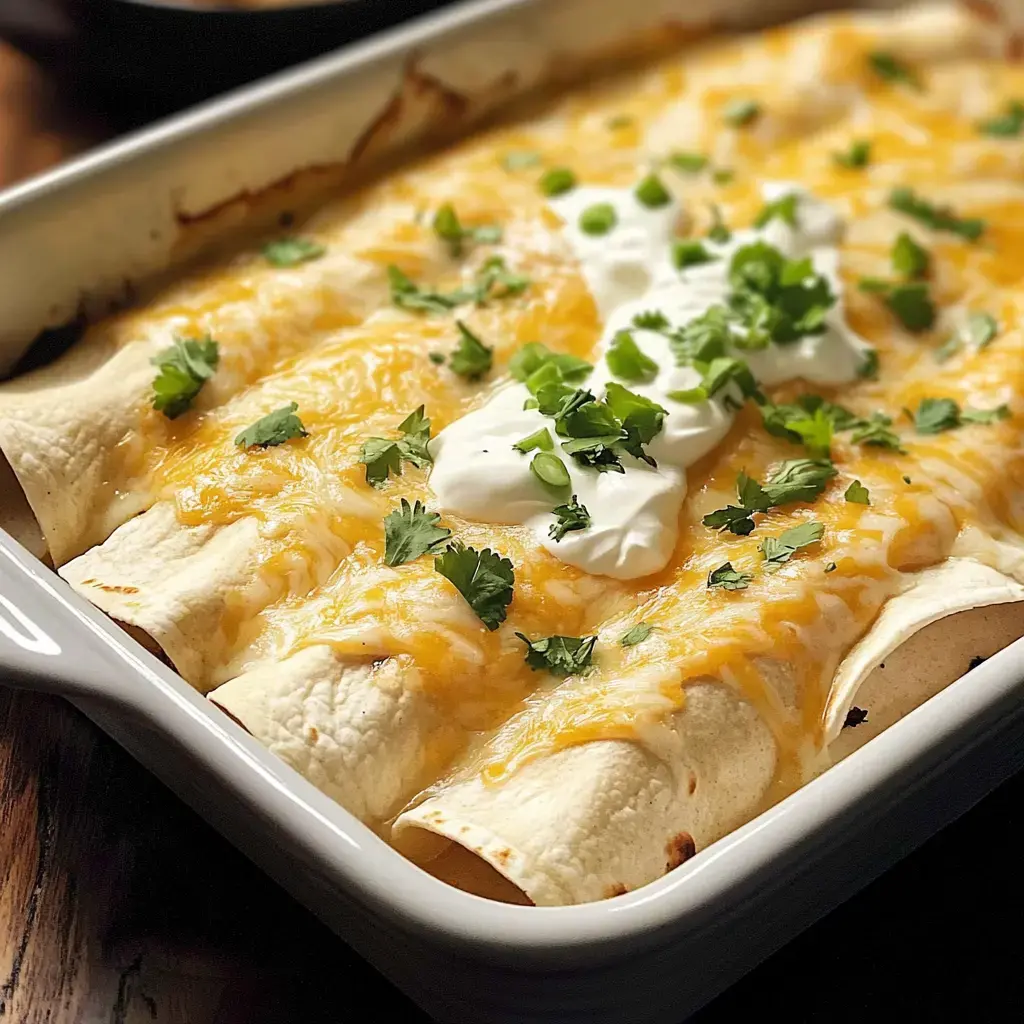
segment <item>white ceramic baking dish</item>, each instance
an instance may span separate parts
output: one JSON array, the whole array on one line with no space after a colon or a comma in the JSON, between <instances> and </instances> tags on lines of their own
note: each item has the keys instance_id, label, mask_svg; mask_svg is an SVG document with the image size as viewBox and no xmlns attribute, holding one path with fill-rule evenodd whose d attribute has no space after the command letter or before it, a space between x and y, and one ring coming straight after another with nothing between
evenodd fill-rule
<instances>
[{"instance_id":1,"label":"white ceramic baking dish","mask_svg":"<svg viewBox=\"0 0 1024 1024\"><path fill-rule=\"evenodd\" d=\"M1007 648L795 794L647 888L597 904L562 908L528 908L492 903L451 888L419 870L267 751L168 668L83 600L24 548L0 530L0 679L64 694L443 1024L677 1022L992 789L1024 760L1024 641ZM743 0L711 5L662 0L641 7L605 0L486 0L451 9L239 93L118 143L0 196L0 362L11 366L39 331L123 294L126 285L178 264L240 219L252 204L243 199L302 168L352 164L357 168L443 122L463 125L560 69L576 69L631 33L672 21L744 23L801 12L801 2L773 8Z\"/></svg>"}]
</instances>

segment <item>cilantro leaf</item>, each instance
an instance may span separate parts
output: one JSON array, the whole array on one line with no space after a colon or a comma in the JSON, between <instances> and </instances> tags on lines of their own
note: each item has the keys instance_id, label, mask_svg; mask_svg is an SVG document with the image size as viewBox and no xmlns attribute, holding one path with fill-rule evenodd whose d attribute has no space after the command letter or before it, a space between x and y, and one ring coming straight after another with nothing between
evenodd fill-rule
<instances>
[{"instance_id":1,"label":"cilantro leaf","mask_svg":"<svg viewBox=\"0 0 1024 1024\"><path fill-rule=\"evenodd\" d=\"M673 240L671 251L672 261L676 269L680 271L692 266L700 265L717 260L719 257L710 252L701 241L694 239Z\"/></svg>"},{"instance_id":2,"label":"cilantro leaf","mask_svg":"<svg viewBox=\"0 0 1024 1024\"><path fill-rule=\"evenodd\" d=\"M876 349L870 348L864 352L864 358L857 370L857 375L860 379L871 380L877 380L880 367L880 362L878 353Z\"/></svg>"},{"instance_id":3,"label":"cilantro leaf","mask_svg":"<svg viewBox=\"0 0 1024 1024\"><path fill-rule=\"evenodd\" d=\"M716 204L711 204L711 211L712 223L708 230L707 235L709 240L718 244L723 244L728 243L731 239L731 232L722 217L720 209Z\"/></svg>"},{"instance_id":4,"label":"cilantro leaf","mask_svg":"<svg viewBox=\"0 0 1024 1024\"><path fill-rule=\"evenodd\" d=\"M514 353L509 362L509 371L514 379L525 382L537 371L549 364L554 364L558 371L558 380L577 381L589 375L593 368L589 362L571 354L553 352L540 342L529 342Z\"/></svg>"},{"instance_id":5,"label":"cilantro leaf","mask_svg":"<svg viewBox=\"0 0 1024 1024\"><path fill-rule=\"evenodd\" d=\"M844 407L827 401L816 395L799 396L795 404L775 405L767 403L760 406L764 426L768 433L805 446L815 455L828 455L833 432L852 429L864 422Z\"/></svg>"},{"instance_id":6,"label":"cilantro leaf","mask_svg":"<svg viewBox=\"0 0 1024 1024\"><path fill-rule=\"evenodd\" d=\"M983 134L995 137L1018 137L1024 129L1024 104L1017 100L1010 100L1006 105L1004 113L979 123L978 130Z\"/></svg>"},{"instance_id":7,"label":"cilantro leaf","mask_svg":"<svg viewBox=\"0 0 1024 1024\"><path fill-rule=\"evenodd\" d=\"M272 265L279 268L287 268L320 258L326 253L326 248L322 245L311 240L298 237L286 237L267 243L262 250L262 255Z\"/></svg>"},{"instance_id":8,"label":"cilantro leaf","mask_svg":"<svg viewBox=\"0 0 1024 1024\"><path fill-rule=\"evenodd\" d=\"M726 562L709 574L707 582L707 589L721 589L731 591L746 589L753 580L753 574L739 572L734 569L731 562Z\"/></svg>"},{"instance_id":9,"label":"cilantro leaf","mask_svg":"<svg viewBox=\"0 0 1024 1024\"><path fill-rule=\"evenodd\" d=\"M515 579L512 562L487 548L478 551L458 541L451 541L443 553L435 557L434 569L453 584L487 628L493 632L505 620L508 606L513 597Z\"/></svg>"},{"instance_id":10,"label":"cilantro leaf","mask_svg":"<svg viewBox=\"0 0 1024 1024\"><path fill-rule=\"evenodd\" d=\"M384 519L385 541L385 564L395 566L414 560L450 538L450 529L438 526L440 514L429 512L422 503L417 500L413 506L403 497L399 509L395 509Z\"/></svg>"},{"instance_id":11,"label":"cilantro leaf","mask_svg":"<svg viewBox=\"0 0 1024 1024\"><path fill-rule=\"evenodd\" d=\"M486 259L477 273L471 295L477 305L482 305L489 297L504 298L518 295L525 291L532 283L529 277L510 270L501 256L493 255Z\"/></svg>"},{"instance_id":12,"label":"cilantro leaf","mask_svg":"<svg viewBox=\"0 0 1024 1024\"><path fill-rule=\"evenodd\" d=\"M926 435L935 434L958 427L961 421L961 414L959 405L954 400L946 398L924 398L920 404L914 418L916 433Z\"/></svg>"},{"instance_id":13,"label":"cilantro leaf","mask_svg":"<svg viewBox=\"0 0 1024 1024\"><path fill-rule=\"evenodd\" d=\"M852 141L847 151L833 153L833 159L839 165L848 169L860 169L865 167L870 163L871 147L871 142L864 140Z\"/></svg>"},{"instance_id":14,"label":"cilantro leaf","mask_svg":"<svg viewBox=\"0 0 1024 1024\"><path fill-rule=\"evenodd\" d=\"M873 51L868 58L870 67L879 77L888 82L905 84L916 90L921 91L922 87L919 77L913 69L890 52L886 51Z\"/></svg>"},{"instance_id":15,"label":"cilantro leaf","mask_svg":"<svg viewBox=\"0 0 1024 1024\"><path fill-rule=\"evenodd\" d=\"M764 559L766 571L772 571L791 559L798 550L820 542L824 533L824 524L817 522L806 522L785 530L777 537L765 537L758 548Z\"/></svg>"},{"instance_id":16,"label":"cilantro leaf","mask_svg":"<svg viewBox=\"0 0 1024 1024\"><path fill-rule=\"evenodd\" d=\"M979 351L987 347L997 336L999 329L998 323L992 315L983 311L974 311L969 313L963 325L946 339L944 343L935 351L935 359L942 364L963 348L965 344L971 344Z\"/></svg>"},{"instance_id":17,"label":"cilantro leaf","mask_svg":"<svg viewBox=\"0 0 1024 1024\"><path fill-rule=\"evenodd\" d=\"M930 254L922 247L906 232L901 232L891 250L891 258L893 266L896 272L908 278L922 277L928 273L930 265Z\"/></svg>"},{"instance_id":18,"label":"cilantro leaf","mask_svg":"<svg viewBox=\"0 0 1024 1024\"><path fill-rule=\"evenodd\" d=\"M242 448L258 447L263 448L278 446L293 438L300 438L308 436L299 417L295 415L298 405L294 401L287 405L264 416L239 433L233 443Z\"/></svg>"},{"instance_id":19,"label":"cilantro leaf","mask_svg":"<svg viewBox=\"0 0 1024 1024\"><path fill-rule=\"evenodd\" d=\"M797 228L797 208L799 197L795 192L784 195L777 199L767 203L760 212L754 222L754 227L760 229L766 227L773 219L778 219L792 228Z\"/></svg>"},{"instance_id":20,"label":"cilantro leaf","mask_svg":"<svg viewBox=\"0 0 1024 1024\"><path fill-rule=\"evenodd\" d=\"M891 428L892 418L877 412L872 414L871 418L856 429L851 438L851 442L892 450L900 453L904 452L900 438Z\"/></svg>"},{"instance_id":21,"label":"cilantro leaf","mask_svg":"<svg viewBox=\"0 0 1024 1024\"><path fill-rule=\"evenodd\" d=\"M552 511L558 521L549 527L549 535L557 544L567 533L587 529L591 524L591 516L586 507L578 503L576 495L572 495L570 502L555 507Z\"/></svg>"},{"instance_id":22,"label":"cilantro leaf","mask_svg":"<svg viewBox=\"0 0 1024 1024\"><path fill-rule=\"evenodd\" d=\"M624 647L628 647L635 646L647 639L654 628L645 622L640 622L629 629L619 640L619 644Z\"/></svg>"},{"instance_id":23,"label":"cilantro leaf","mask_svg":"<svg viewBox=\"0 0 1024 1024\"><path fill-rule=\"evenodd\" d=\"M563 167L549 169L539 180L539 188L546 197L554 197L565 193L576 187L577 177L571 169Z\"/></svg>"},{"instance_id":24,"label":"cilantro leaf","mask_svg":"<svg viewBox=\"0 0 1024 1024\"><path fill-rule=\"evenodd\" d=\"M838 474L831 460L819 458L790 460L782 462L768 478L763 488L773 507L795 502L810 502L824 491L829 480Z\"/></svg>"},{"instance_id":25,"label":"cilantro leaf","mask_svg":"<svg viewBox=\"0 0 1024 1024\"><path fill-rule=\"evenodd\" d=\"M516 632L516 636L527 646L526 662L533 671L547 671L557 677L563 678L580 673L590 667L593 653L597 640L597 635L583 638L560 636L554 636L532 641L524 634Z\"/></svg>"},{"instance_id":26,"label":"cilantro leaf","mask_svg":"<svg viewBox=\"0 0 1024 1024\"><path fill-rule=\"evenodd\" d=\"M915 219L936 231L943 231L956 234L969 241L976 241L985 232L986 224L984 220L976 218L960 218L948 207L935 205L919 197L913 189L906 187L900 187L892 190L889 197L889 207Z\"/></svg>"},{"instance_id":27,"label":"cilantro leaf","mask_svg":"<svg viewBox=\"0 0 1024 1024\"><path fill-rule=\"evenodd\" d=\"M662 207L670 203L672 199L671 195L665 187L658 175L652 172L644 177L636 187L634 194L638 202L644 206L652 209Z\"/></svg>"},{"instance_id":28,"label":"cilantro leaf","mask_svg":"<svg viewBox=\"0 0 1024 1024\"><path fill-rule=\"evenodd\" d=\"M465 241L492 244L500 242L502 237L502 229L496 225L486 225L474 227L464 227L451 203L444 203L435 213L432 224L433 229L438 238L447 243L451 255L456 258L462 255Z\"/></svg>"},{"instance_id":29,"label":"cilantro leaf","mask_svg":"<svg viewBox=\"0 0 1024 1024\"><path fill-rule=\"evenodd\" d=\"M395 265L389 265L387 271L393 304L404 309L437 313L444 313L472 299L474 294L461 289L449 293L433 292L421 289Z\"/></svg>"},{"instance_id":30,"label":"cilantro leaf","mask_svg":"<svg viewBox=\"0 0 1024 1024\"><path fill-rule=\"evenodd\" d=\"M1010 409L1005 403L995 408L988 410L964 409L961 414L961 421L965 424L990 424L1010 418L1011 414Z\"/></svg>"},{"instance_id":31,"label":"cilantro leaf","mask_svg":"<svg viewBox=\"0 0 1024 1024\"><path fill-rule=\"evenodd\" d=\"M907 330L916 333L931 328L935 322L936 311L926 282L918 282L892 283L872 278L864 278L859 283L860 291L881 295L889 309L900 321Z\"/></svg>"},{"instance_id":32,"label":"cilantro leaf","mask_svg":"<svg viewBox=\"0 0 1024 1024\"><path fill-rule=\"evenodd\" d=\"M852 482L844 493L845 502L866 505L870 505L870 497L868 488L862 484L861 480L857 479Z\"/></svg>"},{"instance_id":33,"label":"cilantro leaf","mask_svg":"<svg viewBox=\"0 0 1024 1024\"><path fill-rule=\"evenodd\" d=\"M425 415L425 409L422 404L399 424L398 429L403 436L396 440L373 437L366 440L361 447L359 462L366 466L366 481L375 487L381 487L391 474L401 476L403 462L407 461L421 469L433 462L427 444L430 438L430 420Z\"/></svg>"},{"instance_id":34,"label":"cilantro leaf","mask_svg":"<svg viewBox=\"0 0 1024 1024\"><path fill-rule=\"evenodd\" d=\"M469 381L477 380L491 369L493 361L493 348L484 345L480 338L471 331L462 320L455 320L460 336L459 344L449 357L449 367L455 373Z\"/></svg>"},{"instance_id":35,"label":"cilantro leaf","mask_svg":"<svg viewBox=\"0 0 1024 1024\"><path fill-rule=\"evenodd\" d=\"M658 364L650 358L640 349L631 333L627 330L620 330L614 336L610 347L606 355L606 362L613 375L633 383L647 383L655 379L659 369Z\"/></svg>"},{"instance_id":36,"label":"cilantro leaf","mask_svg":"<svg viewBox=\"0 0 1024 1024\"><path fill-rule=\"evenodd\" d=\"M153 408L162 413L169 419L174 419L187 411L207 380L211 378L219 362L219 344L207 336L201 339L185 338L175 338L172 345L152 358L151 362L159 371L153 383Z\"/></svg>"}]
</instances>

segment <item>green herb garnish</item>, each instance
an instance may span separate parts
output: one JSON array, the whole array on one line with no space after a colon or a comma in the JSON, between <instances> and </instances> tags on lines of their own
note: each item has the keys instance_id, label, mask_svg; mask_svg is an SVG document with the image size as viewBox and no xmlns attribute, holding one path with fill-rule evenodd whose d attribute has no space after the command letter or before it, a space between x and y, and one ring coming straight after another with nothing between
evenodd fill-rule
<instances>
[{"instance_id":1,"label":"green herb garnish","mask_svg":"<svg viewBox=\"0 0 1024 1024\"><path fill-rule=\"evenodd\" d=\"M455 320L460 335L458 347L450 354L448 365L453 372L469 381L477 380L491 369L493 361L493 349L483 344L480 338L471 331L462 320Z\"/></svg>"},{"instance_id":2,"label":"green herb garnish","mask_svg":"<svg viewBox=\"0 0 1024 1024\"><path fill-rule=\"evenodd\" d=\"M647 639L654 628L645 622L640 622L629 629L619 640L619 644L624 647L628 647L635 646Z\"/></svg>"},{"instance_id":3,"label":"green herb garnish","mask_svg":"<svg viewBox=\"0 0 1024 1024\"><path fill-rule=\"evenodd\" d=\"M593 653L597 640L597 635L583 638L560 636L554 636L532 641L524 634L516 632L516 636L527 645L526 662L534 671L547 671L560 678L566 677L580 673L590 667Z\"/></svg>"},{"instance_id":4,"label":"green herb garnish","mask_svg":"<svg viewBox=\"0 0 1024 1024\"><path fill-rule=\"evenodd\" d=\"M552 451L554 447L554 443L548 428L541 428L512 445L514 449L524 454L528 453L535 450L548 451Z\"/></svg>"},{"instance_id":5,"label":"green herb garnish","mask_svg":"<svg viewBox=\"0 0 1024 1024\"><path fill-rule=\"evenodd\" d=\"M880 366L880 362L877 350L870 348L864 352L863 360L857 370L857 375L860 379L873 380L877 379Z\"/></svg>"},{"instance_id":6,"label":"green herb garnish","mask_svg":"<svg viewBox=\"0 0 1024 1024\"><path fill-rule=\"evenodd\" d=\"M398 429L402 436L395 440L376 437L368 438L361 447L359 462L366 466L366 480L371 486L380 487L385 483L390 474L401 475L403 462L408 462L419 468L424 468L433 462L427 446L430 438L430 420L425 415L425 409L422 404L399 424Z\"/></svg>"},{"instance_id":7,"label":"green herb garnish","mask_svg":"<svg viewBox=\"0 0 1024 1024\"><path fill-rule=\"evenodd\" d=\"M926 282L912 282L894 283L875 278L863 278L858 286L862 292L880 295L890 310L907 330L916 333L929 329L934 325L936 310L930 295L929 287Z\"/></svg>"},{"instance_id":8,"label":"green herb garnish","mask_svg":"<svg viewBox=\"0 0 1024 1024\"><path fill-rule=\"evenodd\" d=\"M552 524L549 528L549 535L556 543L561 541L567 533L584 530L590 526L592 520L587 508L577 502L577 495L572 495L570 502L557 506L552 510L552 514L556 516L557 522Z\"/></svg>"},{"instance_id":9,"label":"green herb garnish","mask_svg":"<svg viewBox=\"0 0 1024 1024\"><path fill-rule=\"evenodd\" d=\"M797 215L798 195L794 193L789 193L777 199L767 203L760 212L754 222L754 226L759 229L765 227L774 219L778 219L794 229L797 225Z\"/></svg>"},{"instance_id":10,"label":"green herb garnish","mask_svg":"<svg viewBox=\"0 0 1024 1024\"><path fill-rule=\"evenodd\" d=\"M912 188L900 187L891 191L889 198L889 206L893 209L917 220L933 230L952 233L970 241L976 241L984 233L986 225L984 220L977 218L960 218L948 207L935 205L919 197Z\"/></svg>"},{"instance_id":11,"label":"green herb garnish","mask_svg":"<svg viewBox=\"0 0 1024 1024\"><path fill-rule=\"evenodd\" d=\"M671 249L672 261L677 270L682 270L692 266L699 265L714 261L720 258L710 252L701 241L692 239L674 240Z\"/></svg>"},{"instance_id":12,"label":"green herb garnish","mask_svg":"<svg viewBox=\"0 0 1024 1024\"><path fill-rule=\"evenodd\" d=\"M708 158L704 154L677 151L667 156L667 162L678 171L688 174L696 174L703 170L708 164Z\"/></svg>"},{"instance_id":13,"label":"green herb garnish","mask_svg":"<svg viewBox=\"0 0 1024 1024\"><path fill-rule=\"evenodd\" d=\"M833 159L839 165L848 169L861 169L869 165L871 152L871 142L864 140L852 141L848 150L844 152L833 152Z\"/></svg>"},{"instance_id":14,"label":"green herb garnish","mask_svg":"<svg viewBox=\"0 0 1024 1024\"><path fill-rule=\"evenodd\" d=\"M709 574L707 581L707 589L721 589L732 591L746 589L753 580L753 574L739 572L734 569L731 562L726 562Z\"/></svg>"},{"instance_id":15,"label":"green herb garnish","mask_svg":"<svg viewBox=\"0 0 1024 1024\"><path fill-rule=\"evenodd\" d=\"M877 412L872 414L871 418L856 428L851 438L852 442L866 445L872 447L877 447L903 453L900 437L891 429L892 419L881 413Z\"/></svg>"},{"instance_id":16,"label":"green herb garnish","mask_svg":"<svg viewBox=\"0 0 1024 1024\"><path fill-rule=\"evenodd\" d=\"M269 264L278 268L287 268L320 258L326 253L326 248L321 244L299 237L286 237L267 243L262 250L262 254Z\"/></svg>"},{"instance_id":17,"label":"green herb garnish","mask_svg":"<svg viewBox=\"0 0 1024 1024\"><path fill-rule=\"evenodd\" d=\"M527 382L537 371L550 364L556 368L558 375L555 380L578 381L589 375L593 368L589 362L571 354L553 352L540 342L530 342L516 351L509 361L509 372L517 380Z\"/></svg>"},{"instance_id":18,"label":"green herb garnish","mask_svg":"<svg viewBox=\"0 0 1024 1024\"><path fill-rule=\"evenodd\" d=\"M979 123L978 130L983 134L995 137L1018 137L1024 129L1024 104L1017 100L1010 100L1006 105L1004 113Z\"/></svg>"},{"instance_id":19,"label":"green herb garnish","mask_svg":"<svg viewBox=\"0 0 1024 1024\"><path fill-rule=\"evenodd\" d=\"M977 351L990 345L998 333L998 323L992 315L986 312L975 311L968 314L965 323L947 339L935 352L935 359L941 363L947 361L967 344L973 345Z\"/></svg>"},{"instance_id":20,"label":"green herb garnish","mask_svg":"<svg viewBox=\"0 0 1024 1024\"><path fill-rule=\"evenodd\" d=\"M588 207L581 212L578 222L580 230L589 235L598 236L607 234L616 226L618 219L615 208L609 203L598 203Z\"/></svg>"},{"instance_id":21,"label":"green herb garnish","mask_svg":"<svg viewBox=\"0 0 1024 1024\"><path fill-rule=\"evenodd\" d=\"M649 208L658 208L669 204L672 199L671 195L657 175L652 172L643 178L636 187L634 194L638 202Z\"/></svg>"},{"instance_id":22,"label":"green herb garnish","mask_svg":"<svg viewBox=\"0 0 1024 1024\"><path fill-rule=\"evenodd\" d=\"M390 566L396 566L413 560L429 552L450 538L450 529L438 526L440 515L428 511L419 500L412 505L403 497L398 508L384 518L385 542L385 563Z\"/></svg>"},{"instance_id":23,"label":"green herb garnish","mask_svg":"<svg viewBox=\"0 0 1024 1024\"><path fill-rule=\"evenodd\" d=\"M461 255L466 242L493 244L501 241L502 231L498 225L486 225L474 227L463 226L452 204L447 203L438 208L432 222L433 229L438 238L446 243L452 256L457 257Z\"/></svg>"},{"instance_id":24,"label":"green herb garnish","mask_svg":"<svg viewBox=\"0 0 1024 1024\"><path fill-rule=\"evenodd\" d=\"M575 187L577 183L576 175L571 169L563 167L549 169L541 178L539 182L539 187L544 196L553 197L566 193Z\"/></svg>"},{"instance_id":25,"label":"green herb garnish","mask_svg":"<svg viewBox=\"0 0 1024 1024\"><path fill-rule=\"evenodd\" d=\"M846 502L864 505L870 505L870 497L868 488L862 484L861 480L857 479L852 482L844 493Z\"/></svg>"},{"instance_id":26,"label":"green herb garnish","mask_svg":"<svg viewBox=\"0 0 1024 1024\"><path fill-rule=\"evenodd\" d=\"M891 258L894 270L905 278L912 278L923 277L928 273L930 265L930 254L922 247L907 232L901 232L891 250Z\"/></svg>"},{"instance_id":27,"label":"green herb garnish","mask_svg":"<svg viewBox=\"0 0 1024 1024\"><path fill-rule=\"evenodd\" d=\"M454 585L486 627L491 631L496 630L506 617L507 609L513 598L515 579L512 562L487 548L478 551L458 541L452 541L443 553L434 558L434 568Z\"/></svg>"},{"instance_id":28,"label":"green herb garnish","mask_svg":"<svg viewBox=\"0 0 1024 1024\"><path fill-rule=\"evenodd\" d=\"M189 409L204 385L213 375L219 363L219 344L208 336L200 339L186 338L175 338L172 345L151 359L151 363L157 367L159 371L153 382L153 408L162 413L169 419L175 419Z\"/></svg>"},{"instance_id":29,"label":"green herb garnish","mask_svg":"<svg viewBox=\"0 0 1024 1024\"><path fill-rule=\"evenodd\" d=\"M764 559L764 570L770 572L789 561L798 550L819 543L824 533L824 525L818 522L805 522L786 530L777 537L765 537L758 548Z\"/></svg>"},{"instance_id":30,"label":"green herb garnish","mask_svg":"<svg viewBox=\"0 0 1024 1024\"><path fill-rule=\"evenodd\" d=\"M921 81L914 70L891 53L887 51L875 51L870 54L868 58L870 66L875 73L885 81L906 84L919 92L922 88Z\"/></svg>"},{"instance_id":31,"label":"green herb garnish","mask_svg":"<svg viewBox=\"0 0 1024 1024\"><path fill-rule=\"evenodd\" d=\"M648 383L656 378L659 369L658 364L650 358L640 349L631 333L627 330L620 330L615 335L606 356L606 363L615 376L632 383Z\"/></svg>"},{"instance_id":32,"label":"green herb garnish","mask_svg":"<svg viewBox=\"0 0 1024 1024\"><path fill-rule=\"evenodd\" d=\"M280 445L291 439L308 436L299 417L295 414L298 407L296 402L291 403L262 417L237 435L233 443L242 448L260 447L265 448Z\"/></svg>"},{"instance_id":33,"label":"green herb garnish","mask_svg":"<svg viewBox=\"0 0 1024 1024\"><path fill-rule=\"evenodd\" d=\"M567 468L558 456L552 452L544 451L538 451L531 460L530 467L531 472L545 485L550 488L560 490L568 487L571 481Z\"/></svg>"},{"instance_id":34,"label":"green herb garnish","mask_svg":"<svg viewBox=\"0 0 1024 1024\"><path fill-rule=\"evenodd\" d=\"M502 165L506 171L513 172L529 168L538 165L541 161L540 155L533 151L509 151L502 156L501 161Z\"/></svg>"},{"instance_id":35,"label":"green herb garnish","mask_svg":"<svg viewBox=\"0 0 1024 1024\"><path fill-rule=\"evenodd\" d=\"M711 209L712 223L708 231L707 236L709 240L718 244L727 244L731 239L731 232L721 216L721 212L719 208L716 204L712 204Z\"/></svg>"}]
</instances>

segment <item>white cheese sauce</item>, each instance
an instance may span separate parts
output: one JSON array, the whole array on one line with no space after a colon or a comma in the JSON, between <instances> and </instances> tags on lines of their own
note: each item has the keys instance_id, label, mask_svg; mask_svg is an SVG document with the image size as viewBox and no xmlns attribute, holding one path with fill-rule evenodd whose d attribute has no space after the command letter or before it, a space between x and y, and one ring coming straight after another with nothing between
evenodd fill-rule
<instances>
[{"instance_id":1,"label":"white cheese sauce","mask_svg":"<svg viewBox=\"0 0 1024 1024\"><path fill-rule=\"evenodd\" d=\"M759 383L768 386L797 378L828 386L853 381L869 347L845 323L836 246L844 227L835 210L795 185L775 183L763 187L766 202L794 192L798 196L796 228L775 217L762 230L735 232L727 244L704 243L717 259L679 272L671 261L671 245L681 210L675 202L653 210L638 203L631 189L581 187L551 202L565 223L564 231L605 323L593 373L582 385L600 399L612 376L604 357L617 331L629 328L639 348L660 367L654 380L645 384L618 382L667 409L662 431L646 446L658 469L623 455L624 473L602 472L581 465L561 451L552 419L522 405L531 397L526 386L515 382L497 392L484 406L452 423L429 444L435 462L430 476L435 508L478 521L529 526L542 546L565 562L591 573L621 579L643 577L665 567L677 542L679 512L687 491L686 469L722 441L734 418L727 397L740 398L734 384L699 404L684 404L668 397L668 392L693 388L702 381L695 368L677 365L664 335L631 326L635 314L653 309L664 313L673 326L681 326L727 298L729 261L735 250L760 238L791 258L811 257L815 270L829 280L837 300L826 316L826 331L786 345L732 353L745 360ZM512 445L542 428L548 428L572 482L564 493L553 493L529 469L534 453L521 454ZM591 525L556 542L549 537L553 507L567 501L571 493L590 512ZM617 213L617 224L605 235L589 235L579 228L580 213L597 203L609 203Z\"/></svg>"}]
</instances>

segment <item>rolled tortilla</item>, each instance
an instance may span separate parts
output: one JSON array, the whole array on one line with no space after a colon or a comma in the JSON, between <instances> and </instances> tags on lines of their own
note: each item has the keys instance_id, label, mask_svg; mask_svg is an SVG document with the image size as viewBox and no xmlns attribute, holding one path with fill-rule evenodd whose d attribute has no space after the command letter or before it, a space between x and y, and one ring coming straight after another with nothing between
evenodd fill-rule
<instances>
[{"instance_id":1,"label":"rolled tortilla","mask_svg":"<svg viewBox=\"0 0 1024 1024\"><path fill-rule=\"evenodd\" d=\"M412 859L425 864L455 842L470 850L537 904L552 905L592 901L647 884L757 813L774 794L770 788L776 773L777 749L772 733L751 706L726 685L705 680L686 685L684 707L667 723L676 744L651 746L629 741L594 741L551 753L527 764L499 784L485 782L479 774L458 779L398 817L393 834L395 844ZM904 593L891 599L837 674L827 704L822 756L841 729L848 709L880 663L923 627L964 610L1013 602L1018 610L1024 607L1024 587L994 570L966 559L953 559L910 577ZM893 704L903 714L935 692L935 679L953 670L947 658L918 661L901 679ZM962 647L963 636L951 642ZM1023 614L1018 634L1024 634Z\"/></svg>"}]
</instances>

